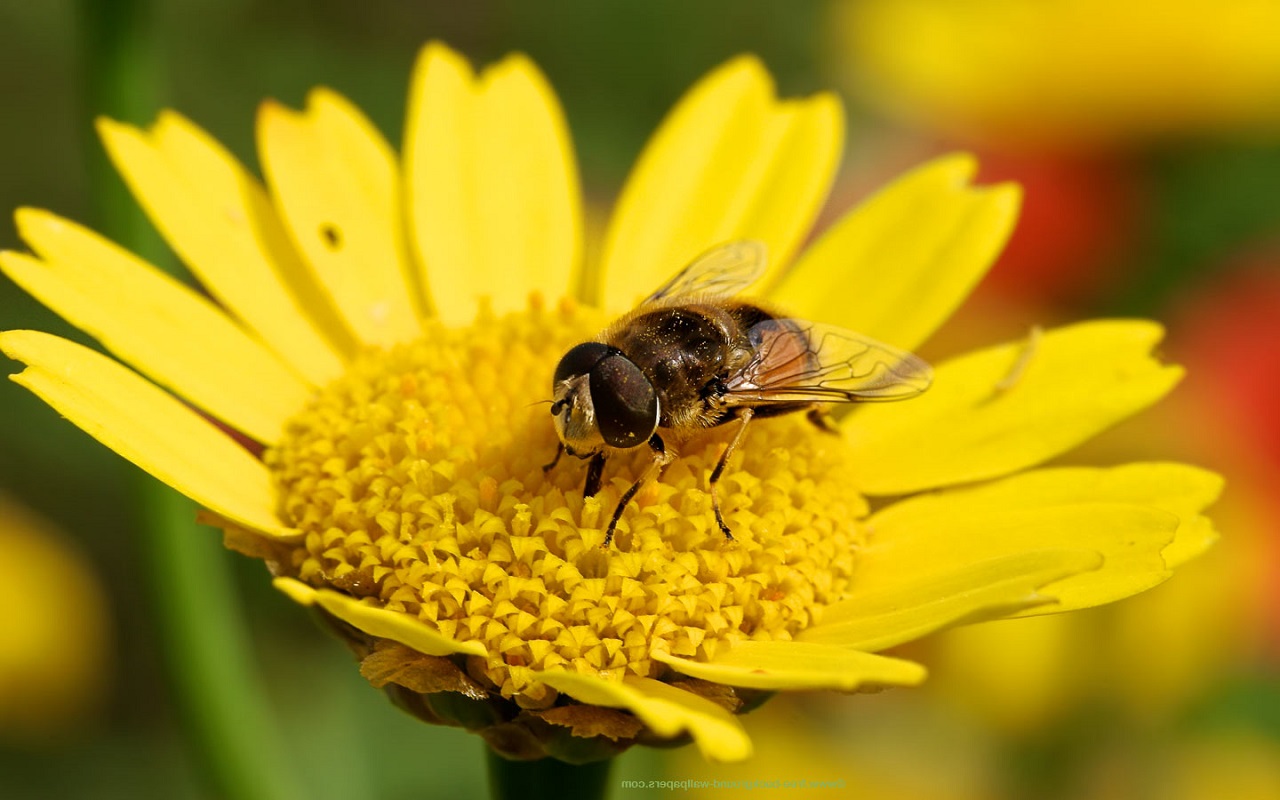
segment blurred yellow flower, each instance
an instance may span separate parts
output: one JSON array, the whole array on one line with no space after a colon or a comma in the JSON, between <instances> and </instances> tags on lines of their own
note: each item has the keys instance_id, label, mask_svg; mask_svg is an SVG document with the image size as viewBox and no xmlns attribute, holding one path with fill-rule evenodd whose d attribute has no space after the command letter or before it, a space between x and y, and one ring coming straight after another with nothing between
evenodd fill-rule
<instances>
[{"instance_id":1,"label":"blurred yellow flower","mask_svg":"<svg viewBox=\"0 0 1280 800\"><path fill-rule=\"evenodd\" d=\"M109 680L111 663L110 616L105 594L91 566L52 525L6 496L0 494L0 550L8 567L0 584L0 608L4 609L5 624L0 627L0 737L9 743L28 744L73 730L101 706Z\"/></svg>"},{"instance_id":2,"label":"blurred yellow flower","mask_svg":"<svg viewBox=\"0 0 1280 800\"><path fill-rule=\"evenodd\" d=\"M836 5L838 50L868 98L899 117L966 140L1037 146L1089 146L1174 134L1210 134L1259 128L1274 132L1280 124L1280 7L1271 0L1169 0L1156 6L1100 0L865 0Z\"/></svg>"},{"instance_id":3,"label":"blurred yellow flower","mask_svg":"<svg viewBox=\"0 0 1280 800\"><path fill-rule=\"evenodd\" d=\"M697 254L726 239L760 239L773 257L762 288L782 306L911 350L927 338L963 300L997 255L1015 220L1019 195L1013 186L972 187L973 159L953 155L918 168L839 221L813 246L794 259L830 187L841 149L842 109L830 94L780 102L760 62L743 56L710 73L676 106L640 157L605 233L600 262L584 268L579 190L570 141L556 97L532 62L515 55L476 75L459 55L435 43L423 49L412 84L402 162L359 110L328 90L316 90L302 113L265 103L257 126L265 187L192 123L169 111L148 131L108 121L100 125L109 153L149 215L221 307L81 227L43 211L19 211L18 229L36 254L0 254L3 271L138 371L47 333L13 331L0 335L0 348L29 367L13 378L120 454L202 503L234 549L265 559L282 592L323 612L362 658L361 673L422 719L469 727L511 758L600 759L632 744L690 736L709 759L741 760L752 747L736 716L767 691L919 684L923 667L874 652L957 623L1091 607L1146 590L1210 545L1215 533L1200 512L1219 492L1220 479L1194 467L1167 463L1025 471L1160 399L1182 375L1150 355L1163 333L1154 322L1110 320L1071 325L940 364L932 391L911 403L863 407L843 421L837 438L787 416L763 422L723 476L725 506L739 541L727 545L713 520L705 480L728 440L720 429L691 440L660 480L649 483L623 515L614 549L602 550L603 516L643 466L620 457L599 497L583 499L580 473L541 470L558 443L544 406L555 361ZM257 458L179 398L265 446Z\"/></svg>"}]
</instances>

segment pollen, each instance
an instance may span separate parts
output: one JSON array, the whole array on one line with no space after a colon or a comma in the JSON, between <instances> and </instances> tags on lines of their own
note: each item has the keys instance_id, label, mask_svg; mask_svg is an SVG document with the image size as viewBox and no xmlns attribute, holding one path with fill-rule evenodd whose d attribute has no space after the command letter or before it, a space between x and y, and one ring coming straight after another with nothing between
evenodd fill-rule
<instances>
[{"instance_id":1,"label":"pollen","mask_svg":"<svg viewBox=\"0 0 1280 800\"><path fill-rule=\"evenodd\" d=\"M854 571L865 502L857 492L842 440L795 415L754 422L718 484L723 508L736 540L727 541L715 524L707 480L733 433L730 425L671 440L679 457L628 504L611 547L602 547L605 528L619 498L650 462L646 447L609 458L599 494L583 499L586 462L567 456L547 472L558 442L549 411L552 370L567 348L592 338L608 321L599 311L569 303L550 309L535 300L529 310L500 317L485 314L471 327L452 328L429 321L421 340L365 354L291 422L282 441L264 455L278 486L283 519L305 533L276 569L316 587L337 589L379 608L411 615L458 642L480 641L488 655L467 657L466 671L479 685L513 699L537 703L532 670L568 669L620 680L627 675L664 678L668 667L651 657L660 652L703 661L743 640L787 640L815 622L823 607L842 598Z\"/></svg>"}]
</instances>

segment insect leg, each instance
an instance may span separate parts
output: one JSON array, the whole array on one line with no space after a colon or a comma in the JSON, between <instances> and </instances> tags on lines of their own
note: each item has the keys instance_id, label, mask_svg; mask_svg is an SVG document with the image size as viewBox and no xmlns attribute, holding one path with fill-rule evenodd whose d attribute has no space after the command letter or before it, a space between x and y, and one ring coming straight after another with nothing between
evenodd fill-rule
<instances>
[{"instance_id":1,"label":"insect leg","mask_svg":"<svg viewBox=\"0 0 1280 800\"><path fill-rule=\"evenodd\" d=\"M805 418L812 424L820 430L826 433L834 434L839 433L839 429L838 425L833 417L825 407L821 406L815 406L808 411Z\"/></svg>"},{"instance_id":2,"label":"insect leg","mask_svg":"<svg viewBox=\"0 0 1280 800\"><path fill-rule=\"evenodd\" d=\"M747 425L752 418L754 413L751 408L744 408L739 415L741 423L735 435L722 455L711 475L709 481L709 486L716 522L728 541L734 540L730 529L723 519L716 489L717 484L729 459L743 438Z\"/></svg>"},{"instance_id":3,"label":"insect leg","mask_svg":"<svg viewBox=\"0 0 1280 800\"><path fill-rule=\"evenodd\" d=\"M618 521L626 507L644 483L651 479L664 468L674 457L666 451L664 442L658 434L654 433L647 442L653 453L654 460L644 472L628 489L619 500L608 526L604 540L601 546L606 549L610 547Z\"/></svg>"},{"instance_id":4,"label":"insect leg","mask_svg":"<svg viewBox=\"0 0 1280 800\"><path fill-rule=\"evenodd\" d=\"M592 497L599 491L602 481L602 476L605 460L605 454L602 452L594 455L589 463L583 493L584 498Z\"/></svg>"},{"instance_id":5,"label":"insect leg","mask_svg":"<svg viewBox=\"0 0 1280 800\"><path fill-rule=\"evenodd\" d=\"M543 472L548 472L555 467L563 454L565 450L563 442L560 442L557 447L557 451L552 461L542 466Z\"/></svg>"}]
</instances>

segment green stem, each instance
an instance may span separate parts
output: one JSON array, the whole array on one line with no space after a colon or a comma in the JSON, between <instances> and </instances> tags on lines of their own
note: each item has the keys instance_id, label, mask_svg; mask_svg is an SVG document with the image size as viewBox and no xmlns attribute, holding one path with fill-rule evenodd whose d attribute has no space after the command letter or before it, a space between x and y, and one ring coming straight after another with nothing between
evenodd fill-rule
<instances>
[{"instance_id":1,"label":"green stem","mask_svg":"<svg viewBox=\"0 0 1280 800\"><path fill-rule=\"evenodd\" d=\"M514 761L505 759L486 746L487 771L490 783L490 797L495 800L602 800L608 795L608 780L613 760L605 760L579 765L573 765L551 758L546 758L534 761Z\"/></svg>"},{"instance_id":2,"label":"green stem","mask_svg":"<svg viewBox=\"0 0 1280 800\"><path fill-rule=\"evenodd\" d=\"M81 0L78 4L80 29L82 86L84 91L83 113L86 118L83 125L85 152L91 154L88 160L91 193L98 225L119 241L132 247L141 247L146 257L164 250L152 230L129 196L124 185L105 157L91 122L100 114L139 125L156 114L162 93L163 71L150 31L151 21L146 0Z\"/></svg>"},{"instance_id":3,"label":"green stem","mask_svg":"<svg viewBox=\"0 0 1280 800\"><path fill-rule=\"evenodd\" d=\"M213 530L196 525L194 503L149 478L143 478L137 493L142 548L158 636L169 685L182 715L186 736L215 796L256 800L303 797L289 770L261 682L252 662L250 644L234 592L228 553ZM88 118L101 114L137 122L156 114L160 103L159 76L163 71L155 52L146 0L81 0L83 75ZM105 158L101 147L94 141L86 151L91 154L91 187L98 227L107 235L157 264L170 263L161 244Z\"/></svg>"},{"instance_id":4,"label":"green stem","mask_svg":"<svg viewBox=\"0 0 1280 800\"><path fill-rule=\"evenodd\" d=\"M150 585L170 684L180 704L187 735L215 796L251 800L270 800L304 796L294 784L261 683L250 656L250 646L234 590L229 560L235 557L224 548L215 532L194 523L196 507L192 501L148 478L141 490L143 544L149 555Z\"/></svg>"}]
</instances>

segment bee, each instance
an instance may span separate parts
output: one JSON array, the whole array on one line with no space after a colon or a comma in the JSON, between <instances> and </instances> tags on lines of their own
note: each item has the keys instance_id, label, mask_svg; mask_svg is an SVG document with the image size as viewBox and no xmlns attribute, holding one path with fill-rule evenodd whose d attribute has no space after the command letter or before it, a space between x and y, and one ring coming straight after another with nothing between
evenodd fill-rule
<instances>
[{"instance_id":1,"label":"bee","mask_svg":"<svg viewBox=\"0 0 1280 800\"><path fill-rule=\"evenodd\" d=\"M734 297L757 280L766 266L766 249L760 241L742 240L720 245L701 255L595 339L572 347L561 359L554 373L551 412L560 441L554 458L543 470L553 469L564 453L589 461L583 497L593 496L600 488L606 460L614 454L648 446L653 462L621 497L609 523L602 547L609 548L622 512L640 488L676 458L663 436L677 442L701 429L736 423L738 427L707 481L716 522L728 541L734 538L723 517L715 488L728 460L741 443L748 424L755 419L807 410L811 421L829 431L835 430L822 404L904 399L923 393L932 381L932 369L918 357L848 330L829 325L782 316L756 302Z\"/></svg>"}]
</instances>

